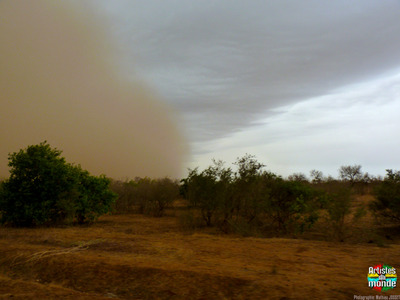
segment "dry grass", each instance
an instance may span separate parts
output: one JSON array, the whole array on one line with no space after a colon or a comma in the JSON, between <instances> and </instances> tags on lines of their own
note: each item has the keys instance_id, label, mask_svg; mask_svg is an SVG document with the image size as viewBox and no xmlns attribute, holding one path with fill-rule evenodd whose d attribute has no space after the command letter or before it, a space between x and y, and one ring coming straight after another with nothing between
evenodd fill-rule
<instances>
[{"instance_id":1,"label":"dry grass","mask_svg":"<svg viewBox=\"0 0 400 300\"><path fill-rule=\"evenodd\" d=\"M201 233L187 234L179 229L176 217L153 218L140 215L103 216L99 222L89 227L49 228L28 229L0 228L0 299L105 299L109 298L132 299L353 299L353 295L371 295L378 294L367 287L368 267L382 262L400 268L400 245L392 244L382 248L374 244L356 244L309 240L275 238L269 239L251 238ZM398 288L384 294L399 294Z\"/></svg>"}]
</instances>

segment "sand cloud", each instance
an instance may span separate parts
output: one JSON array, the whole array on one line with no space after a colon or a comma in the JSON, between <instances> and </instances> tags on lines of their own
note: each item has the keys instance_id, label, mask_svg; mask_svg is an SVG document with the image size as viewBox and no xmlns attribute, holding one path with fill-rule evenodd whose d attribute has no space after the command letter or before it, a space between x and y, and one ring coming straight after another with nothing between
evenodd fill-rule
<instances>
[{"instance_id":1,"label":"sand cloud","mask_svg":"<svg viewBox=\"0 0 400 300\"><path fill-rule=\"evenodd\" d=\"M171 109L157 100L153 93L137 81L126 80L112 67L117 53L113 52L113 41L106 35L101 23L87 11L80 11L70 4L51 1L0 1L0 8L0 98L1 110L0 125L2 129L0 133L0 176L7 176L7 154L36 143L46 140L53 146L62 150L67 161L81 164L85 168L96 174L102 173L115 178L142 176L180 176L187 146L176 124L177 117Z\"/></svg>"}]
</instances>

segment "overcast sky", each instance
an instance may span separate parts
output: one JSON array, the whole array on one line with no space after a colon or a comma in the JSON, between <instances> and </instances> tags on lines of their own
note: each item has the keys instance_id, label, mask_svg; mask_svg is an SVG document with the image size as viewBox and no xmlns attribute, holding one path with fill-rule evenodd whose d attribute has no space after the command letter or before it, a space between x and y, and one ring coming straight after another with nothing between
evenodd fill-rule
<instances>
[{"instance_id":1,"label":"overcast sky","mask_svg":"<svg viewBox=\"0 0 400 300\"><path fill-rule=\"evenodd\" d=\"M308 174L312 168L337 177L340 165L361 164L364 172L383 176L387 168L400 169L400 0L359 0L247 1L215 0L211 1L153 0L140 1L130 0L78 0L23 2L3 0L0 4L4 17L0 19L0 33L6 42L0 44L1 86L3 90L0 124L4 129L0 134L1 173L6 163L6 154L28 144L47 140L57 145L76 163L117 178L161 174L175 166L174 177L180 168L207 167L213 158L225 160L229 164L247 153L254 155L272 171L284 176L297 172ZM170 162L157 173L146 174L163 161ZM174 124L160 101L176 112ZM185 156L185 144L179 137L182 132L190 149L190 155Z\"/></svg>"},{"instance_id":2,"label":"overcast sky","mask_svg":"<svg viewBox=\"0 0 400 300\"><path fill-rule=\"evenodd\" d=\"M400 96L400 1L396 0L278 1L143 1L120 0L116 1L93 1L93 7L108 23L109 33L117 40L119 48L124 54L119 62L121 71L129 75L132 70L159 94L161 98L179 111L184 121L185 134L190 142L192 153L188 166L206 167L213 158L222 159L230 163L247 152L253 154L271 170L285 176L295 172L307 173L314 168L334 176L338 175L337 169L344 164L362 164L363 170L375 174L385 174L385 168L400 169Z\"/></svg>"}]
</instances>

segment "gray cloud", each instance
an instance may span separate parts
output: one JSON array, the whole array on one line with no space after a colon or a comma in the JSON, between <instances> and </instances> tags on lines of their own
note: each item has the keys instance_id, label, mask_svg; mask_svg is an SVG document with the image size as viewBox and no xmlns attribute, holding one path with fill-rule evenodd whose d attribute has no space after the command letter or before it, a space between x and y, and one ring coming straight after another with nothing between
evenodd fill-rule
<instances>
[{"instance_id":1,"label":"gray cloud","mask_svg":"<svg viewBox=\"0 0 400 300\"><path fill-rule=\"evenodd\" d=\"M134 59L137 73L155 86L164 98L181 110L188 125L187 133L192 140L208 140L221 137L247 126L252 122L271 114L271 109L327 93L341 86L368 80L400 66L400 6L398 1L313 1L200 1L146 1L146 3L134 1L106 1L98 10L110 17L111 31L119 38L126 55ZM126 59L123 63L128 71L130 65Z\"/></svg>"},{"instance_id":2,"label":"gray cloud","mask_svg":"<svg viewBox=\"0 0 400 300\"><path fill-rule=\"evenodd\" d=\"M348 86L331 94L311 99L277 109L276 114L223 138L207 142L195 143L199 150L193 159L192 168L198 165L205 167L210 163L212 158L221 158L231 163L247 152L256 155L259 160L267 164L268 168L273 171L286 176L294 172L303 172L307 174L310 170L315 168L321 170L326 174L337 176L339 166L346 164L361 164L364 171L377 175L384 175L387 168L400 169L400 160L396 151L400 146L398 135L400 124L400 120L397 116L400 109L400 73L396 76L392 76L379 80Z\"/></svg>"}]
</instances>

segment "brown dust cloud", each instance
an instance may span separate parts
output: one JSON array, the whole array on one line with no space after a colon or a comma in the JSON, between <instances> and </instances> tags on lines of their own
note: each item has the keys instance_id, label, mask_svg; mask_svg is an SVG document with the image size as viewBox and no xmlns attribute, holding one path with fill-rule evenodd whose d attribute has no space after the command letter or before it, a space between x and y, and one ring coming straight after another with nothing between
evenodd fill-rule
<instances>
[{"instance_id":1,"label":"brown dust cloud","mask_svg":"<svg viewBox=\"0 0 400 300\"><path fill-rule=\"evenodd\" d=\"M125 79L113 64L116 56L112 41L107 35L96 17L60 1L22 1L2 0L0 4L0 108L0 178L8 177L8 153L14 152L33 144L37 144L45 140L53 147L60 149L68 162L79 164L85 169L96 175L103 174L116 179L133 178L137 176L160 177L164 176L177 177L181 176L188 148L179 127L176 115L170 108L158 101L152 92L141 84Z\"/></svg>"}]
</instances>

